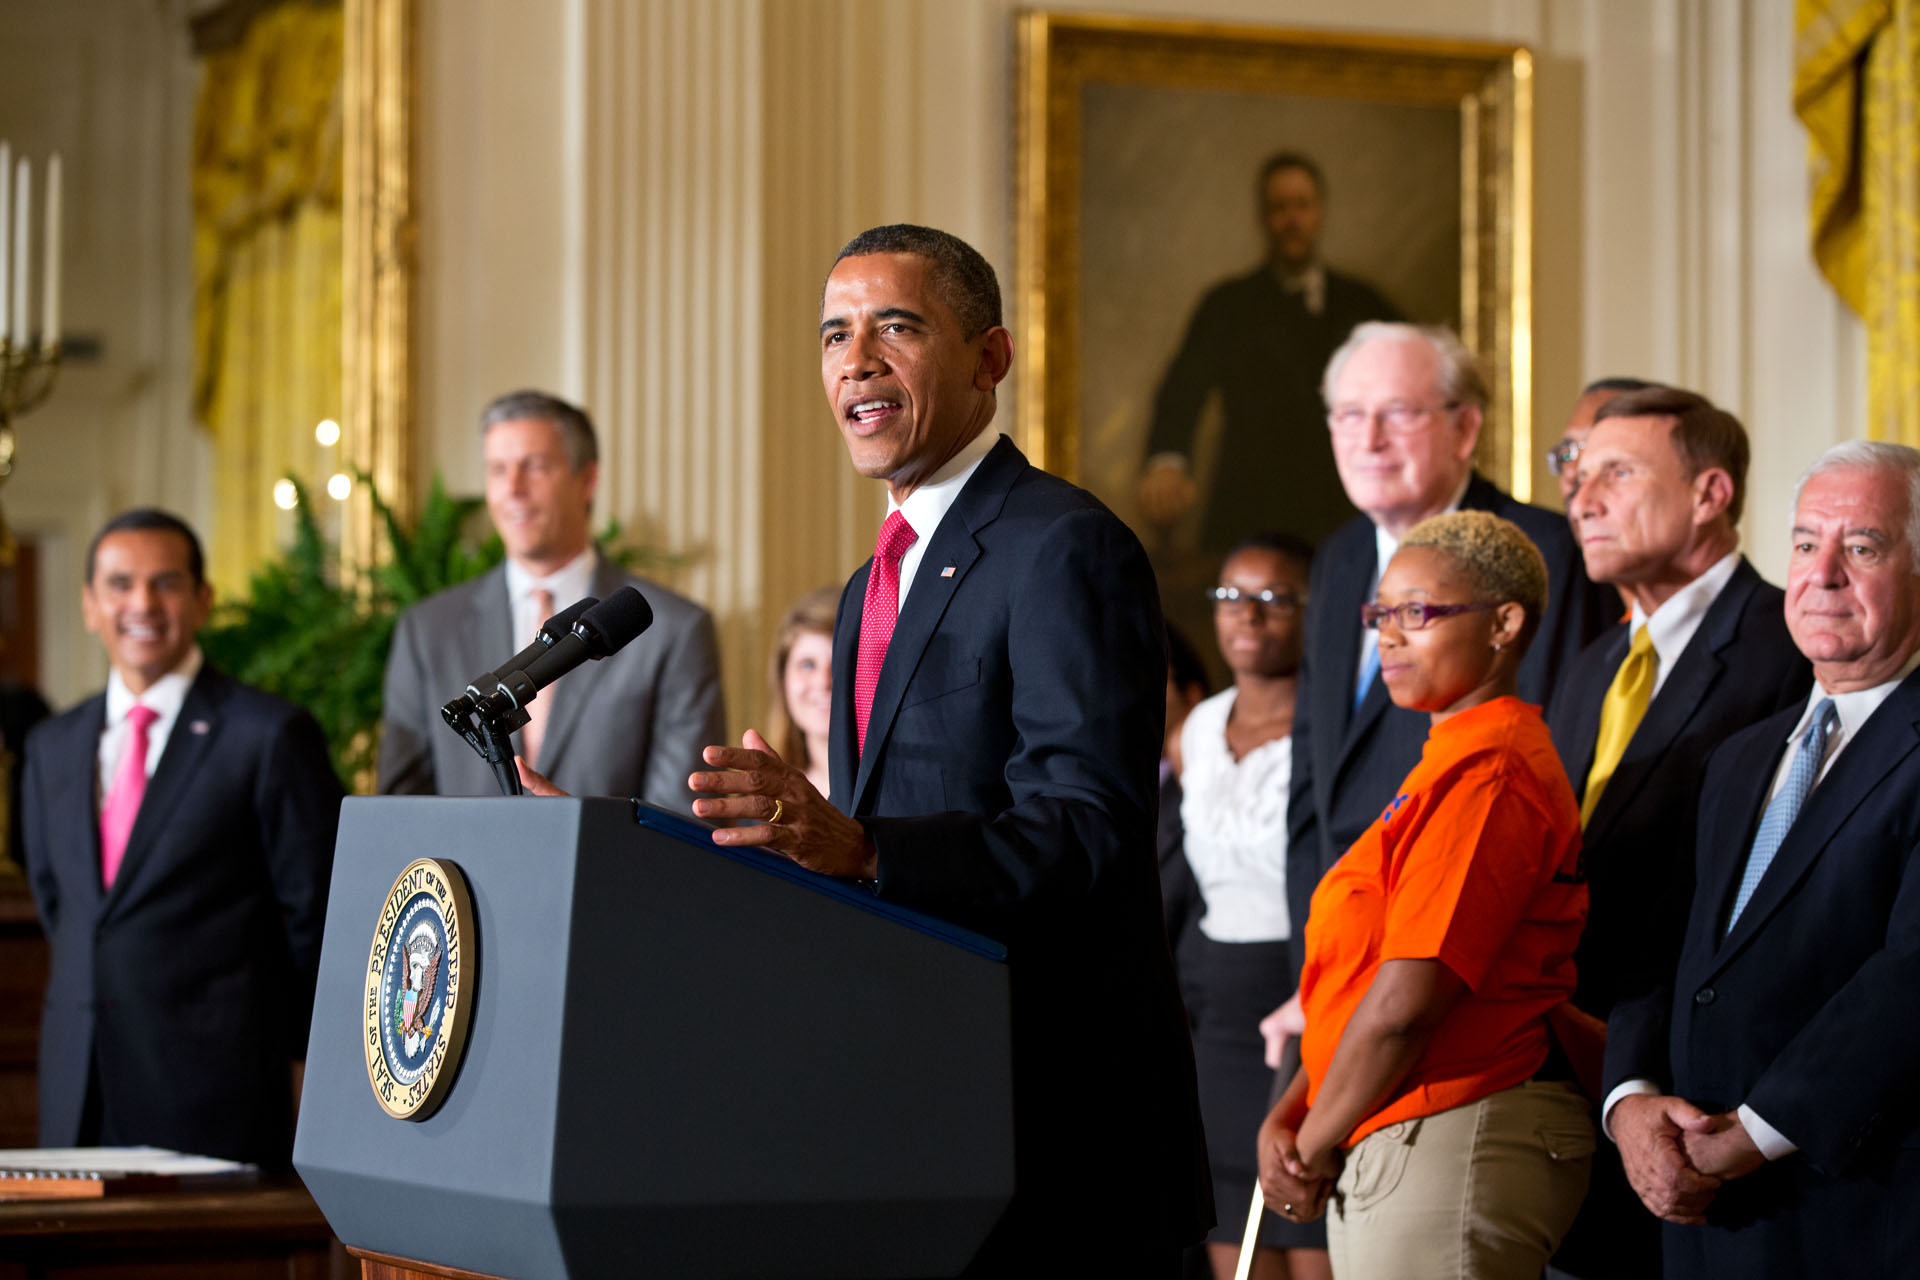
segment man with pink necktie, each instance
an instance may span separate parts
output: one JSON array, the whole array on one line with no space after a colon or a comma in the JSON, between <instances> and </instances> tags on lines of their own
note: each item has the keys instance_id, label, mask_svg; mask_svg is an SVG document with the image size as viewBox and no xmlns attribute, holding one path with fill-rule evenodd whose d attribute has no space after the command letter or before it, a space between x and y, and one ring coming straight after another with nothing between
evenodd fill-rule
<instances>
[{"instance_id":1,"label":"man with pink necktie","mask_svg":"<svg viewBox=\"0 0 1920 1280\"><path fill-rule=\"evenodd\" d=\"M87 629L100 637L112 669L107 689L32 732L23 787L25 863L52 951L39 1054L40 1142L47 1146L148 1144L283 1167L289 1159L300 1064L304 1060L341 792L317 723L297 708L206 666L194 638L212 603L198 538L182 520L155 509L136 509L109 521L90 545L81 602Z\"/></svg>"}]
</instances>

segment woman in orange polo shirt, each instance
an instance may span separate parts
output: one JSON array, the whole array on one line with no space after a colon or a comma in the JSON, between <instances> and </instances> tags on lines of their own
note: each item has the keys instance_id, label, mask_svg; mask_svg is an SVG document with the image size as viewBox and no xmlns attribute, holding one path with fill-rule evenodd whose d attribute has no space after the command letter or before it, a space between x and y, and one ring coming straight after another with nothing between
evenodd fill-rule
<instances>
[{"instance_id":1,"label":"woman in orange polo shirt","mask_svg":"<svg viewBox=\"0 0 1920 1280\"><path fill-rule=\"evenodd\" d=\"M1285 1217L1308 1220L1326 1210L1333 1274L1353 1280L1538 1277L1584 1198L1594 1139L1587 1103L1552 1040L1547 1015L1574 991L1573 952L1587 912L1577 805L1538 709L1516 697L1516 671L1545 609L1548 578L1539 552L1515 525L1485 513L1457 511L1410 529L1385 571L1364 621L1379 630L1382 676L1396 705L1431 712L1432 726L1421 760L1377 821L1327 873L1312 898L1301 987L1306 1023L1300 1072L1263 1125L1258 1145L1266 1204Z\"/></svg>"}]
</instances>

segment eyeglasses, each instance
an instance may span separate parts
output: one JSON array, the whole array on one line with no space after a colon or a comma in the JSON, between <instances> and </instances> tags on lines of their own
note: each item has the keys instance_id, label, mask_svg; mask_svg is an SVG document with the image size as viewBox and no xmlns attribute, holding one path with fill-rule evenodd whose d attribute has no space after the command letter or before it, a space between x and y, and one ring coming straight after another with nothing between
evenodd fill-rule
<instances>
[{"instance_id":1,"label":"eyeglasses","mask_svg":"<svg viewBox=\"0 0 1920 1280\"><path fill-rule=\"evenodd\" d=\"M1295 613L1304 603L1304 599L1294 593L1277 591L1270 588L1255 592L1246 592L1236 587L1225 586L1205 589L1206 599L1217 605L1228 605L1243 602L1251 603L1286 614Z\"/></svg>"},{"instance_id":2,"label":"eyeglasses","mask_svg":"<svg viewBox=\"0 0 1920 1280\"><path fill-rule=\"evenodd\" d=\"M1432 415L1438 412L1456 410L1461 406L1457 401L1425 406L1395 401L1374 410L1355 405L1336 406L1329 413L1327 419L1330 430L1342 434L1353 434L1365 430L1376 418L1388 434L1402 436L1411 434L1421 429Z\"/></svg>"},{"instance_id":3,"label":"eyeglasses","mask_svg":"<svg viewBox=\"0 0 1920 1280\"><path fill-rule=\"evenodd\" d=\"M1377 630L1390 619L1400 631L1416 631L1425 629L1431 622L1460 614L1496 609L1499 605L1491 603L1439 604L1411 601L1395 606L1387 606L1376 603L1365 603L1359 608L1364 628Z\"/></svg>"},{"instance_id":4,"label":"eyeglasses","mask_svg":"<svg viewBox=\"0 0 1920 1280\"><path fill-rule=\"evenodd\" d=\"M1584 445L1581 440L1563 439L1547 451L1545 456L1548 468L1551 474L1556 477L1566 474L1576 465L1583 451Z\"/></svg>"}]
</instances>

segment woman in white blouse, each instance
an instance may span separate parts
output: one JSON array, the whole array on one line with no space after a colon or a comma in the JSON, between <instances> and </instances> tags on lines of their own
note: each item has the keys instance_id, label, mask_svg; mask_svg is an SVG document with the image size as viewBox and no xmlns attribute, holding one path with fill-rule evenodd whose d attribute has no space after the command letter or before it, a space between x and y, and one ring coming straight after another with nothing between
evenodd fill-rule
<instances>
[{"instance_id":1,"label":"woman in white blouse","mask_svg":"<svg viewBox=\"0 0 1920 1280\"><path fill-rule=\"evenodd\" d=\"M1229 553L1213 590L1216 636L1235 683L1193 709L1181 732L1184 847L1204 899L1194 1018L1195 1053L1219 1224L1207 1239L1213 1275L1223 1280L1233 1276L1245 1214L1257 1178L1255 1137L1270 1105L1273 1072L1266 1065L1259 1021L1293 994L1285 875L1292 730L1312 549L1286 534L1252 536ZM1267 1214L1253 1274L1259 1280L1314 1280L1329 1275L1323 1231L1315 1224L1291 1224Z\"/></svg>"}]
</instances>

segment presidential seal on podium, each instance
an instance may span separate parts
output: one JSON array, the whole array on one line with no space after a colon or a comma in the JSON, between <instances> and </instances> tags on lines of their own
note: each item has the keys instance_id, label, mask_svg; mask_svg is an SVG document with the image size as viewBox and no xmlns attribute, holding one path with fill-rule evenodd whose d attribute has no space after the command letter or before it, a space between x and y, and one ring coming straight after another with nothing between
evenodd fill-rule
<instances>
[{"instance_id":1,"label":"presidential seal on podium","mask_svg":"<svg viewBox=\"0 0 1920 1280\"><path fill-rule=\"evenodd\" d=\"M364 999L364 1046L370 1082L377 1102L392 1117L424 1121L443 1101L457 1072L466 1035L472 997L469 976L475 950L471 935L471 905L463 875L454 864L434 859L417 859L404 869L386 896L370 952Z\"/></svg>"}]
</instances>

